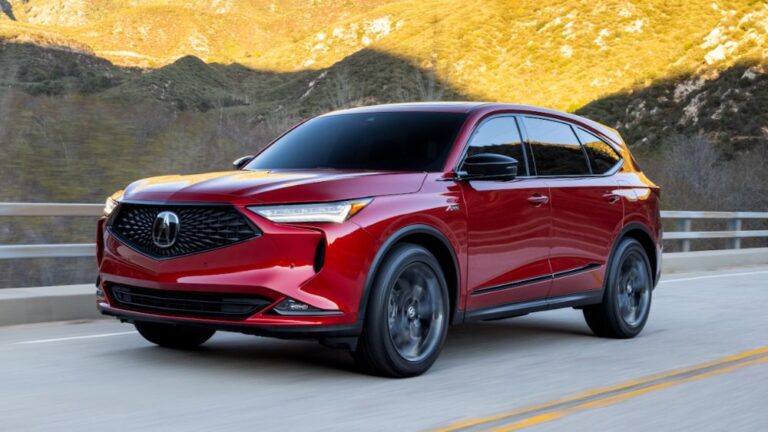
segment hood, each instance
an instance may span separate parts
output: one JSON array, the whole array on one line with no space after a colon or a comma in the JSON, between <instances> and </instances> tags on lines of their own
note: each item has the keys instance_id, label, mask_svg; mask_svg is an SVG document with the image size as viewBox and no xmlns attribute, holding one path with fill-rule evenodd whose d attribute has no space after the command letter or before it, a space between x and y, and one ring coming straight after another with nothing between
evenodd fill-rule
<instances>
[{"instance_id":1,"label":"hood","mask_svg":"<svg viewBox=\"0 0 768 432\"><path fill-rule=\"evenodd\" d=\"M129 201L226 202L237 204L246 204L250 203L267 204L334 201L365 197L411 193L418 192L426 176L426 173L399 173L363 171L359 172L324 170L302 171L284 170L286 171L231 171L189 175L174 175L148 178L134 182L125 189L123 200Z\"/></svg>"}]
</instances>

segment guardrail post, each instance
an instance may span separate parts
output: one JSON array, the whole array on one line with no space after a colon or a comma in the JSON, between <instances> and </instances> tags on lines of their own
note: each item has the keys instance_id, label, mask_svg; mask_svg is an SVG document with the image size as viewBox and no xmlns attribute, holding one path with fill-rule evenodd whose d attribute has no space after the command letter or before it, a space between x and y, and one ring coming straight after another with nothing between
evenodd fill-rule
<instances>
[{"instance_id":1,"label":"guardrail post","mask_svg":"<svg viewBox=\"0 0 768 432\"><path fill-rule=\"evenodd\" d=\"M742 219L738 218L730 220L729 225L730 230L736 232L741 231L742 227ZM741 249L741 238L733 238L729 240L729 245L731 249Z\"/></svg>"},{"instance_id":2,"label":"guardrail post","mask_svg":"<svg viewBox=\"0 0 768 432\"><path fill-rule=\"evenodd\" d=\"M678 227L678 231L689 232L691 231L692 224L691 219L687 218L681 218L677 220ZM689 252L691 243L690 239L682 239L682 252Z\"/></svg>"}]
</instances>

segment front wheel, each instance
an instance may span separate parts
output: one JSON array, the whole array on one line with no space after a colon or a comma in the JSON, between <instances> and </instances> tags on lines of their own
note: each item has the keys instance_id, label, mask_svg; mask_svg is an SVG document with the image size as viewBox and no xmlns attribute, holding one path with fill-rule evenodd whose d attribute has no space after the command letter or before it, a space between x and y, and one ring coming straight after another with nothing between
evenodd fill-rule
<instances>
[{"instance_id":1,"label":"front wheel","mask_svg":"<svg viewBox=\"0 0 768 432\"><path fill-rule=\"evenodd\" d=\"M622 240L614 253L606 273L606 280L602 303L584 308L583 313L586 321L591 330L598 336L616 338L631 338L640 333L647 321L650 310L653 284L650 263L645 251L639 242L634 239L628 238Z\"/></svg>"},{"instance_id":2,"label":"front wheel","mask_svg":"<svg viewBox=\"0 0 768 432\"><path fill-rule=\"evenodd\" d=\"M216 330L170 324L155 323L138 321L134 323L138 332L147 340L162 347L177 349L192 349L198 347L212 337Z\"/></svg>"},{"instance_id":3,"label":"front wheel","mask_svg":"<svg viewBox=\"0 0 768 432\"><path fill-rule=\"evenodd\" d=\"M363 331L353 356L359 365L369 372L378 375L394 377L408 377L420 375L430 368L437 358L445 340L448 325L449 305L446 282L439 263L431 253L423 247L412 244L403 244L397 246L390 252L377 272L369 299Z\"/></svg>"}]
</instances>

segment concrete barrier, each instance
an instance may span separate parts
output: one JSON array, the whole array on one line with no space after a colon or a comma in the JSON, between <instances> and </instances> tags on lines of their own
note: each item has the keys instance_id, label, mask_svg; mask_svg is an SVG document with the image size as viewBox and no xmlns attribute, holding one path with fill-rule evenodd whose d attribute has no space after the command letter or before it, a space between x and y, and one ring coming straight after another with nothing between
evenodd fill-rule
<instances>
[{"instance_id":1,"label":"concrete barrier","mask_svg":"<svg viewBox=\"0 0 768 432\"><path fill-rule=\"evenodd\" d=\"M685 272L718 270L736 267L760 265L768 265L768 248L749 248L747 249L739 249L721 250L667 253L662 256L662 270L663 274Z\"/></svg>"},{"instance_id":2,"label":"concrete barrier","mask_svg":"<svg viewBox=\"0 0 768 432\"><path fill-rule=\"evenodd\" d=\"M95 308L95 287L91 283L82 285L74 285L22 288L0 289L0 326L64 320L91 319L102 317ZM704 251L672 253L664 254L662 260L663 274L668 275L672 273L720 270L743 266L768 265L768 248L755 248L751 249Z\"/></svg>"},{"instance_id":3,"label":"concrete barrier","mask_svg":"<svg viewBox=\"0 0 768 432\"><path fill-rule=\"evenodd\" d=\"M95 286L91 284L77 285L0 289L0 326L42 322L97 318L102 316L96 309L95 300Z\"/></svg>"}]
</instances>

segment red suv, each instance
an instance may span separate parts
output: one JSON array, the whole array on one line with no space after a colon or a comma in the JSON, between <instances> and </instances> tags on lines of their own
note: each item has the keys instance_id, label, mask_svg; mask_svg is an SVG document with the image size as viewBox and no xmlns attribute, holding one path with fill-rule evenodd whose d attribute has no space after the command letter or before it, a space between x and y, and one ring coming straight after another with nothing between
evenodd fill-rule
<instances>
[{"instance_id":1,"label":"red suv","mask_svg":"<svg viewBox=\"0 0 768 432\"><path fill-rule=\"evenodd\" d=\"M590 328L596 335L627 339L640 333L648 318L653 288L659 280L661 249L659 188L642 173L616 130L571 114L527 106L483 103L431 103L364 107L321 115L295 126L256 155L236 160L236 170L194 175L172 175L139 180L109 198L98 231L98 309L134 325L148 341L170 348L196 348L219 330L286 338L312 338L328 346L347 348L367 371L400 378L424 373L438 357L449 324L514 317L532 312L567 307L581 309Z\"/></svg>"}]
</instances>

